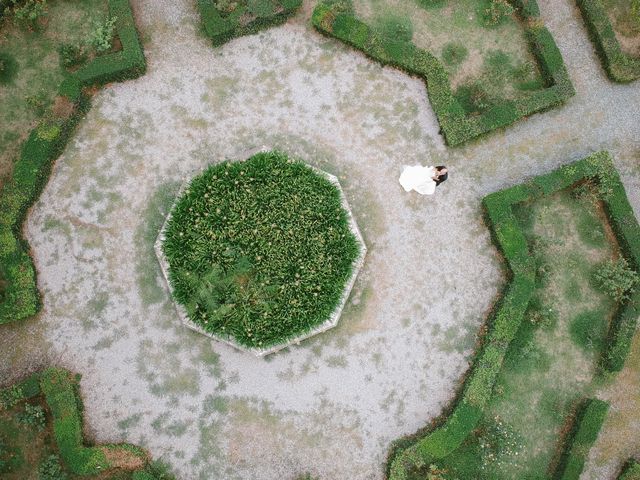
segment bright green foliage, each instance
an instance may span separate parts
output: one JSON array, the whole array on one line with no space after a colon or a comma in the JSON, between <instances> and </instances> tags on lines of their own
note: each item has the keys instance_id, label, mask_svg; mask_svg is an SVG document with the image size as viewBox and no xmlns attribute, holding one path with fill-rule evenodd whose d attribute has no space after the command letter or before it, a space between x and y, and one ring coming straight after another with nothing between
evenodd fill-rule
<instances>
[{"instance_id":1,"label":"bright green foliage","mask_svg":"<svg viewBox=\"0 0 640 480\"><path fill-rule=\"evenodd\" d=\"M602 0L577 0L586 24L607 73L611 80L623 83L627 83L640 78L640 58L633 57L623 52L612 25ZM632 11L640 11L638 0L633 0Z\"/></svg>"},{"instance_id":2,"label":"bright green foliage","mask_svg":"<svg viewBox=\"0 0 640 480\"><path fill-rule=\"evenodd\" d=\"M214 46L219 46L235 37L252 34L260 30L283 23L298 10L302 3L301 0L198 0L198 6L206 35L211 38Z\"/></svg>"},{"instance_id":3,"label":"bright green foliage","mask_svg":"<svg viewBox=\"0 0 640 480\"><path fill-rule=\"evenodd\" d=\"M630 292L640 283L640 278L637 272L630 268L626 258L620 258L614 261L609 261L601 265L594 273L594 279L601 290L616 301L628 300L630 297Z\"/></svg>"},{"instance_id":4,"label":"bright green foliage","mask_svg":"<svg viewBox=\"0 0 640 480\"><path fill-rule=\"evenodd\" d=\"M22 148L20 157L15 164L12 178L5 183L0 193L0 278L6 282L0 303L0 324L27 318L37 313L40 307L40 300L35 278L35 271L26 241L22 237L21 230L26 211L38 197L48 178L52 163L61 152L77 123L89 108L88 98L82 94L82 87L135 77L144 73L146 65L128 0L109 0L110 18L116 18L116 29L122 44L123 50L98 57L66 78L59 87L59 94L68 98L75 105L71 117L62 119L48 118L32 131Z\"/></svg>"},{"instance_id":5,"label":"bright green foliage","mask_svg":"<svg viewBox=\"0 0 640 480\"><path fill-rule=\"evenodd\" d=\"M110 17L104 21L106 22L95 24L88 39L88 44L99 53L103 53L112 48L113 41L117 17Z\"/></svg>"},{"instance_id":6,"label":"bright green foliage","mask_svg":"<svg viewBox=\"0 0 640 480\"><path fill-rule=\"evenodd\" d=\"M67 480L68 476L63 470L60 461L59 457L56 455L50 455L39 465L38 470L38 480Z\"/></svg>"},{"instance_id":7,"label":"bright green foliage","mask_svg":"<svg viewBox=\"0 0 640 480\"><path fill-rule=\"evenodd\" d=\"M535 90L516 100L490 99L484 88L472 88L470 92L454 95L446 69L431 53L416 47L413 43L386 35L379 29L375 29L355 17L351 3L344 1L320 2L313 11L312 24L321 32L338 39L362 51L370 57L384 65L391 65L421 78L426 82L429 97L448 145L456 145L511 124L521 118L560 104L575 93L559 51L550 33L541 23L536 1L509 0L509 4L519 11L545 84L532 84L524 66L512 67L514 77L521 77L518 88L524 90Z\"/></svg>"},{"instance_id":8,"label":"bright green foliage","mask_svg":"<svg viewBox=\"0 0 640 480\"><path fill-rule=\"evenodd\" d=\"M273 345L310 330L327 320L339 302L358 253L357 241L349 228L347 213L342 206L340 193L333 183L300 162L290 160L281 152L258 153L245 162L227 162L211 167L193 180L174 208L166 231L163 249L170 264L170 278L176 300L185 306L190 318L207 332L230 337L249 347L264 347Z\"/></svg>"}]
</instances>

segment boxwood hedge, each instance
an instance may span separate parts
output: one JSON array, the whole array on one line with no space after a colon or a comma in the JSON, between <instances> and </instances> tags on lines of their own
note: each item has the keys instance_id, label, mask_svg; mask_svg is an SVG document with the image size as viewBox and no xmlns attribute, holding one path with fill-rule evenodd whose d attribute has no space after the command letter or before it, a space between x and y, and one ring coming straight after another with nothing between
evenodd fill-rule
<instances>
[{"instance_id":1,"label":"boxwood hedge","mask_svg":"<svg viewBox=\"0 0 640 480\"><path fill-rule=\"evenodd\" d=\"M408 479L408 471L415 466L428 465L430 461L452 454L476 427L492 394L492 390L506 353L517 332L535 287L535 270L526 240L521 228L513 213L513 207L519 203L550 195L588 179L597 182L608 218L625 258L636 271L640 271L640 229L610 155L606 152L600 152L548 174L537 177L528 182L486 196L483 200L487 221L491 229L493 239L504 258L508 272L508 283L487 324L487 328L459 394L448 414L435 423L436 427L396 443L392 448L388 465L388 477L392 480ZM640 289L636 289L629 300L622 304L610 326L607 342L599 365L603 371L615 372L621 369L628 354L638 318L640 301ZM578 460L572 453L570 465L562 471L575 471ZM592 401L595 419L603 407ZM579 436L578 440L589 437L586 433ZM562 476L566 479L575 477Z\"/></svg>"},{"instance_id":2,"label":"boxwood hedge","mask_svg":"<svg viewBox=\"0 0 640 480\"><path fill-rule=\"evenodd\" d=\"M302 0L198 0L197 4L200 13L205 34L211 38L214 46L219 46L235 37L251 34L263 29L283 23L298 10L302 3Z\"/></svg>"},{"instance_id":3,"label":"boxwood hedge","mask_svg":"<svg viewBox=\"0 0 640 480\"><path fill-rule=\"evenodd\" d=\"M426 82L428 95L446 141L452 147L497 129L509 125L522 118L561 104L575 93L560 53L549 31L543 26L536 0L509 0L520 16L528 37L532 51L539 64L547 87L518 100L506 100L489 108L478 115L468 115L454 94L444 66L429 52L419 48L410 42L401 42L384 36L356 17L349 0L338 0L319 4L313 12L312 22L316 29L329 36L334 37L352 46L378 62L398 68L412 75L418 76Z\"/></svg>"},{"instance_id":4,"label":"boxwood hedge","mask_svg":"<svg viewBox=\"0 0 640 480\"><path fill-rule=\"evenodd\" d=\"M108 0L110 15L117 18L116 32L122 43L122 50L99 57L77 71L68 74L59 87L59 94L73 104L71 116L59 118L51 115L32 131L22 147L20 156L15 163L12 177L5 183L0 194L0 277L6 282L0 307L0 324L27 318L37 313L40 308L40 298L36 282L36 273L29 251L29 247L21 232L26 212L39 196L48 179L52 163L62 152L76 125L90 107L89 96L83 91L83 87L102 84L112 81L138 77L144 73L146 65L128 0Z\"/></svg>"},{"instance_id":5,"label":"boxwood hedge","mask_svg":"<svg viewBox=\"0 0 640 480\"><path fill-rule=\"evenodd\" d=\"M605 7L602 0L577 0L579 6L591 37L601 58L604 68L611 80L623 83L627 83L640 78L640 58L633 57L622 51L620 44L616 36Z\"/></svg>"},{"instance_id":6,"label":"boxwood hedge","mask_svg":"<svg viewBox=\"0 0 640 480\"><path fill-rule=\"evenodd\" d=\"M565 444L565 450L561 457L559 465L554 476L555 480L578 480L583 470L588 453L596 439L603 423L610 405L606 402L598 399L588 399L579 408L576 421L572 430Z\"/></svg>"},{"instance_id":7,"label":"boxwood hedge","mask_svg":"<svg viewBox=\"0 0 640 480\"><path fill-rule=\"evenodd\" d=\"M111 469L124 467L113 460L122 457L129 459L133 456L138 457L143 465L148 463L148 454L142 449L132 444L110 444L98 446L87 446L83 444L82 404L79 392L79 384L80 376L63 369L55 368L49 368L33 375L13 386L0 390L0 397L4 397L2 393L11 389L13 397L17 391L21 397L18 401L26 400L43 394L44 399L52 418L54 439L61 458L68 470L76 475L101 475ZM114 454L107 456L104 450L112 450Z\"/></svg>"}]
</instances>

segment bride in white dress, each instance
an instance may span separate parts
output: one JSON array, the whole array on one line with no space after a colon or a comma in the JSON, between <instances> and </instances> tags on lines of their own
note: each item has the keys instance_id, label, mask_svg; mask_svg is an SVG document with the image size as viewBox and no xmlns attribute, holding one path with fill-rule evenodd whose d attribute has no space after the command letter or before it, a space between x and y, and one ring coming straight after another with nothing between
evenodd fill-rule
<instances>
[{"instance_id":1,"label":"bride in white dress","mask_svg":"<svg viewBox=\"0 0 640 480\"><path fill-rule=\"evenodd\" d=\"M437 186L448 178L448 171L446 167L442 166L433 167L435 166L424 167L419 165L413 166L406 166L400 176L399 181L406 192L413 190L423 195L430 195L434 193Z\"/></svg>"}]
</instances>

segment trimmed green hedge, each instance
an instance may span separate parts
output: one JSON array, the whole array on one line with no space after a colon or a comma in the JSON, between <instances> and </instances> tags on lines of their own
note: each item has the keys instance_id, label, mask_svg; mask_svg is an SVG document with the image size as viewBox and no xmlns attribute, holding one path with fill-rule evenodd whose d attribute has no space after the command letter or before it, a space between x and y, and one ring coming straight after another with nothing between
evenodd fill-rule
<instances>
[{"instance_id":1,"label":"trimmed green hedge","mask_svg":"<svg viewBox=\"0 0 640 480\"><path fill-rule=\"evenodd\" d=\"M79 384L80 376L63 369L55 368L50 368L32 375L25 380L7 389L18 389L22 394L22 401L42 394L52 416L54 438L62 459L67 468L76 475L95 475L120 466L109 462L104 452L105 449L120 450L128 456L134 455L140 458L147 464L148 457L147 452L134 445L128 444L110 444L97 447L87 447L83 445L82 420L82 406L79 391Z\"/></svg>"},{"instance_id":2,"label":"trimmed green hedge","mask_svg":"<svg viewBox=\"0 0 640 480\"><path fill-rule=\"evenodd\" d=\"M622 51L620 44L616 36L602 0L576 0L579 6L591 37L601 58L604 68L611 80L623 83L627 83L640 78L640 58L630 56Z\"/></svg>"},{"instance_id":3,"label":"trimmed green hedge","mask_svg":"<svg viewBox=\"0 0 640 480\"><path fill-rule=\"evenodd\" d=\"M447 456L455 451L476 427L490 398L505 355L517 332L535 287L535 270L523 232L513 213L513 208L516 204L556 193L586 179L597 181L608 217L624 255L635 270L640 270L640 228L629 203L623 186L613 164L611 156L606 152L599 152L548 174L537 177L528 182L485 196L483 203L494 241L504 257L510 276L509 282L488 323L487 330L462 389L450 414L433 430L411 441L400 441L393 447L388 468L388 477L392 480L406 480L410 468L428 465L430 461ZM637 323L640 296L637 288L628 301L621 306L611 325L607 343L602 356L601 367L604 371L615 372L621 369L628 354Z\"/></svg>"},{"instance_id":4,"label":"trimmed green hedge","mask_svg":"<svg viewBox=\"0 0 640 480\"><path fill-rule=\"evenodd\" d=\"M215 0L198 0L198 7L206 35L211 38L214 46L219 46L235 37L252 34L260 30L283 23L297 11L302 4L302 0L280 0L276 2L269 0L230 0L224 4L236 5L230 13L219 10L219 2Z\"/></svg>"},{"instance_id":5,"label":"trimmed green hedge","mask_svg":"<svg viewBox=\"0 0 640 480\"><path fill-rule=\"evenodd\" d=\"M598 399L589 399L580 407L574 427L566 443L566 447L554 476L555 480L578 480L583 470L588 453L596 439L609 409L609 403Z\"/></svg>"},{"instance_id":6,"label":"trimmed green hedge","mask_svg":"<svg viewBox=\"0 0 640 480\"><path fill-rule=\"evenodd\" d=\"M0 324L27 318L37 313L40 308L40 297L36 281L36 273L29 251L29 246L22 236L22 226L27 210L36 201L48 179L52 163L62 152L76 125L89 108L89 98L81 92L83 87L140 76L145 72L145 61L128 0L109 0L110 15L117 16L116 30L123 47L121 51L99 57L73 74L68 74L59 87L59 94L75 104L71 117L46 120L33 130L23 145L19 159L15 163L12 177L7 182L0 193L0 277L7 282L0 305Z\"/></svg>"},{"instance_id":7,"label":"trimmed green hedge","mask_svg":"<svg viewBox=\"0 0 640 480\"><path fill-rule=\"evenodd\" d=\"M640 465L637 461L632 459L627 462L624 466L617 480L640 480Z\"/></svg>"},{"instance_id":8,"label":"trimmed green hedge","mask_svg":"<svg viewBox=\"0 0 640 480\"><path fill-rule=\"evenodd\" d=\"M402 42L384 37L355 16L351 5L346 1L321 3L313 10L312 23L320 32L343 41L384 65L389 65L421 78L426 82L429 97L447 144L454 146L497 129L507 126L522 118L561 104L575 94L561 55L549 31L543 26L535 0L510 0L523 20L532 51L538 62L548 87L519 100L505 101L488 109L479 115L468 116L459 101L454 96L448 76L442 64L428 51L420 49L410 42Z\"/></svg>"}]
</instances>

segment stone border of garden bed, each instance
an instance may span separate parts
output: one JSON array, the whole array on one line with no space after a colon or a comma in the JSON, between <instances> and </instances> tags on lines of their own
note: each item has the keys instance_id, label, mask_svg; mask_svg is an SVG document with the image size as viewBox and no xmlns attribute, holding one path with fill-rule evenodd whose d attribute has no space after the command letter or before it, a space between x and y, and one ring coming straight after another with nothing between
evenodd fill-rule
<instances>
[{"instance_id":1,"label":"stone border of garden bed","mask_svg":"<svg viewBox=\"0 0 640 480\"><path fill-rule=\"evenodd\" d=\"M524 183L487 195L483 200L487 221L497 248L503 255L510 278L487 323L487 330L471 363L460 392L445 414L435 421L433 426L393 443L387 466L389 480L407 480L407 469L452 454L473 431L484 414L484 410L491 397L494 384L501 369L504 357L519 328L535 286L535 266L529 252L528 244L512 210L514 205L552 194L585 180L592 179L607 186L609 192L602 200L608 219L622 252L634 270L640 271L640 227L609 152L599 152L546 174L538 176ZM599 366L604 372L613 373L621 370L628 355L640 312L640 287L629 293L631 298L621 305L611 323ZM567 475L567 470L555 472L565 480L577 480L582 469L571 468L572 475ZM567 439L559 448L565 451L574 439Z\"/></svg>"},{"instance_id":2,"label":"stone border of garden bed","mask_svg":"<svg viewBox=\"0 0 640 480\"><path fill-rule=\"evenodd\" d=\"M29 250L28 242L23 238L22 227L27 211L38 198L48 180L54 160L62 153L77 124L90 108L89 94L82 91L84 87L140 77L146 70L146 62L135 24L129 0L108 0L110 16L116 17L116 33L122 44L122 50L98 57L74 73L69 73L58 88L58 94L73 103L73 111L68 117L46 120L33 129L23 145L19 159L15 163L12 177L7 182L0 193L0 265L6 276L7 285L4 299L0 304L0 325L30 317L38 313L41 307L41 299L36 280L36 271Z\"/></svg>"},{"instance_id":3,"label":"stone border of garden bed","mask_svg":"<svg viewBox=\"0 0 640 480\"><path fill-rule=\"evenodd\" d=\"M408 42L400 48L389 48L390 43L356 17L347 2L319 3L314 10L311 22L317 30L330 37L336 38L361 51L367 56L384 65L395 67L420 78L426 83L428 96L447 144L455 146L509 125L528 116L562 104L575 93L561 54L549 30L543 26L536 0L508 0L516 9L528 36L532 51L538 62L548 87L532 93L525 98L513 101L503 101L479 115L468 115L453 94L448 75L440 62L431 53Z\"/></svg>"},{"instance_id":4,"label":"stone border of garden bed","mask_svg":"<svg viewBox=\"0 0 640 480\"><path fill-rule=\"evenodd\" d=\"M621 83L628 83L640 78L640 58L633 57L623 52L612 25L601 0L576 0L581 11L586 25L607 74L611 80Z\"/></svg>"},{"instance_id":5,"label":"stone border of garden bed","mask_svg":"<svg viewBox=\"0 0 640 480\"><path fill-rule=\"evenodd\" d=\"M197 4L205 34L212 40L214 46L219 46L236 37L253 34L261 30L282 24L289 18L295 14L302 4L302 0L282 0L282 10L278 11L274 11L272 15L264 16L258 16L251 22L246 25L241 25L240 19L246 12L246 8L235 10L224 17L220 13L213 0L198 0Z\"/></svg>"},{"instance_id":6,"label":"stone border of garden bed","mask_svg":"<svg viewBox=\"0 0 640 480\"><path fill-rule=\"evenodd\" d=\"M219 336L206 331L190 319L184 307L173 299L173 288L169 279L169 263L162 249L165 238L165 233L173 212L175 205L179 200L183 192L187 189L193 178L203 172L206 168L191 173L188 179L184 182L176 195L176 200L172 205L154 245L154 249L174 305L182 323L190 329L242 351L250 353L260 357L271 354L293 345L297 345L304 340L337 326L339 320L365 259L367 248L340 183L337 177L304 162L304 164L317 173L323 176L336 186L340 194L342 207L347 213L349 228L354 235L359 246L359 254L352 264L352 272L343 290L339 303L327 320L308 332L298 335L283 343L264 348L250 348L237 342L232 338ZM262 146L243 153L240 157L245 160L259 153L275 150L266 146Z\"/></svg>"}]
</instances>

